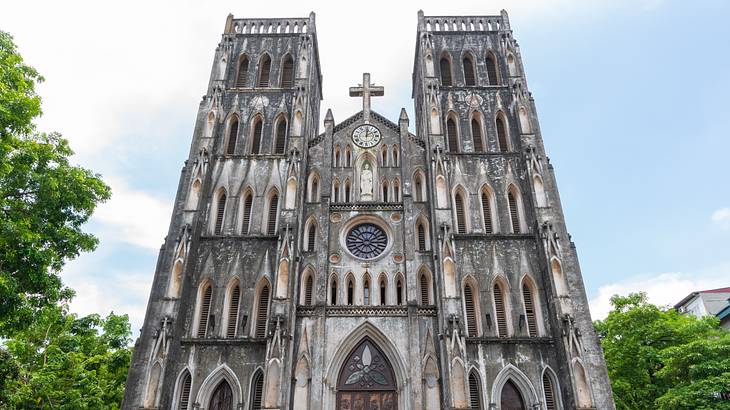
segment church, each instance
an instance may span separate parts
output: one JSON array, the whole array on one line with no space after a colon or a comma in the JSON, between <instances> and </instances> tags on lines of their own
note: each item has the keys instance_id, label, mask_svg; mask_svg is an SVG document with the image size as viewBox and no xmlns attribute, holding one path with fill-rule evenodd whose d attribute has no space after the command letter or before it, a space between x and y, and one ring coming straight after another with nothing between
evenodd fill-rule
<instances>
[{"instance_id":1,"label":"church","mask_svg":"<svg viewBox=\"0 0 730 410\"><path fill-rule=\"evenodd\" d=\"M227 18L215 55L207 90L199 106L189 154L182 169L169 230L159 255L143 327L135 348L122 408L194 410L324 409L353 410L459 409L506 410L615 409L602 351L591 321L576 249L566 228L553 167L545 153L534 101L527 87L520 50L506 12L487 16L427 16L418 11L412 87L415 117L413 126L404 108L396 119L377 113L377 98L386 92L368 73L354 80L349 95L362 101L362 110L338 121L328 108L320 128L322 80L314 12L304 18L266 19Z\"/></svg>"}]
</instances>

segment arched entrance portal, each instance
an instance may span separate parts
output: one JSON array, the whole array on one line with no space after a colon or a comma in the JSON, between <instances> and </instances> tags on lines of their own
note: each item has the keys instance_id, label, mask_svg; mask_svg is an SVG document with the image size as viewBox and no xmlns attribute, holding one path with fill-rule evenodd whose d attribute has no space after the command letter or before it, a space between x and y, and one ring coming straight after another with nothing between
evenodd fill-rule
<instances>
[{"instance_id":1,"label":"arched entrance portal","mask_svg":"<svg viewBox=\"0 0 730 410\"><path fill-rule=\"evenodd\" d=\"M519 390L511 380L508 380L504 385L502 390L501 397L501 406L500 406L502 410L525 410L526 408L521 394Z\"/></svg>"},{"instance_id":2,"label":"arched entrance portal","mask_svg":"<svg viewBox=\"0 0 730 410\"><path fill-rule=\"evenodd\" d=\"M351 352L345 361L340 371L337 384L337 410L397 410L397 387L393 370L391 364L377 345L366 336Z\"/></svg>"}]
</instances>

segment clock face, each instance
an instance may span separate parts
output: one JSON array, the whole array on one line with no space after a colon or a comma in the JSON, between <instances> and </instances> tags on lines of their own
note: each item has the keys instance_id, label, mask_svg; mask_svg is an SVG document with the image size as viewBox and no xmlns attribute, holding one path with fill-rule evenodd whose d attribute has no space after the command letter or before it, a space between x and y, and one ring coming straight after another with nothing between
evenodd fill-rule
<instances>
[{"instance_id":1,"label":"clock face","mask_svg":"<svg viewBox=\"0 0 730 410\"><path fill-rule=\"evenodd\" d=\"M352 135L352 139L355 144L363 148L370 148L376 146L380 142L381 138L381 134L379 130L375 126L369 125L361 125L354 130Z\"/></svg>"}]
</instances>

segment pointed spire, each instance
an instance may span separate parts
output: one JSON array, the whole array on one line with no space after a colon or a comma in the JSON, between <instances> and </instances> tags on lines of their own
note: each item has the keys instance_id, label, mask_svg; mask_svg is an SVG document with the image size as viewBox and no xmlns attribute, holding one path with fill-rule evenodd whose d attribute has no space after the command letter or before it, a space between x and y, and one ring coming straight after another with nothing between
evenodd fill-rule
<instances>
[{"instance_id":1,"label":"pointed spire","mask_svg":"<svg viewBox=\"0 0 730 410\"><path fill-rule=\"evenodd\" d=\"M324 120L325 123L330 122L334 123L333 115L331 109L328 109Z\"/></svg>"},{"instance_id":2,"label":"pointed spire","mask_svg":"<svg viewBox=\"0 0 730 410\"><path fill-rule=\"evenodd\" d=\"M333 132L334 124L334 120L333 115L331 109L328 109L324 120L325 130L325 134L330 137L332 136Z\"/></svg>"},{"instance_id":3,"label":"pointed spire","mask_svg":"<svg viewBox=\"0 0 730 410\"><path fill-rule=\"evenodd\" d=\"M402 121L409 121L409 119L406 111L405 108L402 108L400 114L399 120Z\"/></svg>"}]
</instances>

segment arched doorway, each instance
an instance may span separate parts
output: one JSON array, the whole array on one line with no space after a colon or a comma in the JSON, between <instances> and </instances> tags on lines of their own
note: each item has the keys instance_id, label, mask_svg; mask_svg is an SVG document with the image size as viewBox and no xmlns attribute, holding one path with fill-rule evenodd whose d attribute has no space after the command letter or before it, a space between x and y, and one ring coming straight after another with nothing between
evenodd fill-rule
<instances>
[{"instance_id":1,"label":"arched doorway","mask_svg":"<svg viewBox=\"0 0 730 410\"><path fill-rule=\"evenodd\" d=\"M218 385L214 391L211 398L209 406L209 410L233 410L233 393L228 383L224 379Z\"/></svg>"},{"instance_id":2,"label":"arched doorway","mask_svg":"<svg viewBox=\"0 0 730 410\"><path fill-rule=\"evenodd\" d=\"M526 410L522 396L519 390L515 384L509 379L504 385L502 389L500 400L500 406L501 410Z\"/></svg>"},{"instance_id":3,"label":"arched doorway","mask_svg":"<svg viewBox=\"0 0 730 410\"><path fill-rule=\"evenodd\" d=\"M397 410L397 387L393 370L391 364L377 345L366 336L351 352L345 361L340 371L337 384L337 410Z\"/></svg>"}]
</instances>

